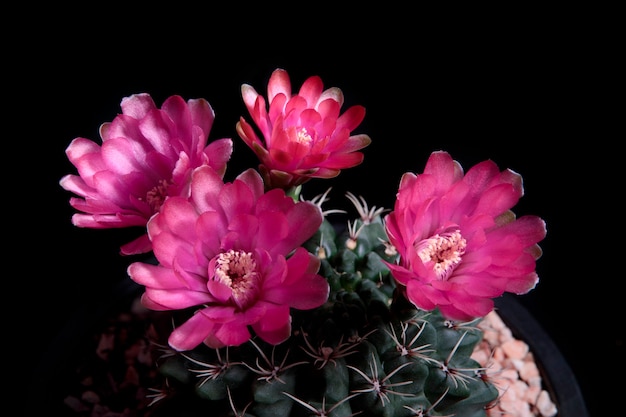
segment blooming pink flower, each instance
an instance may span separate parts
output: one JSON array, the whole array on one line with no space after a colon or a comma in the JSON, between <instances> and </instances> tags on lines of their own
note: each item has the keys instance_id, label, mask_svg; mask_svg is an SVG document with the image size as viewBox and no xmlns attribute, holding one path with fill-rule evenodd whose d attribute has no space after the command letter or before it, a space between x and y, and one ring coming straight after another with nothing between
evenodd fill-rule
<instances>
[{"instance_id":1,"label":"blooming pink flower","mask_svg":"<svg viewBox=\"0 0 626 417\"><path fill-rule=\"evenodd\" d=\"M210 165L223 175L233 150L233 141L229 138L214 141L207 146L207 141L214 119L214 111L205 99L191 99L187 103L179 96L170 96L159 110L150 95L144 93L125 97L121 102L122 113L100 127L101 146L91 140L79 137L73 140L66 150L66 154L78 171L79 175L66 175L60 181L61 187L79 196L70 199L71 206L82 213L73 214L72 221L75 226L98 229L138 226L145 227L149 218L158 212L167 196L188 195L190 174L193 169L204 164ZM121 253L126 255L150 252L151 243L145 231L142 236L122 246Z\"/></svg>"},{"instance_id":2,"label":"blooming pink flower","mask_svg":"<svg viewBox=\"0 0 626 417\"><path fill-rule=\"evenodd\" d=\"M322 80L316 75L305 80L297 95L292 95L290 79L286 71L282 69L276 69L270 77L267 90L269 105L269 112L264 97L258 94L252 86L243 83L241 90L244 102L262 137L258 137L252 126L241 117L237 125L237 133L254 152L260 160L259 168L265 180L267 188L279 188L288 189L302 184L312 178L331 178L337 176L342 169L353 167L361 163L364 155L357 151L370 144L371 140L366 134L349 135L361 123L365 115L364 107L356 105L349 108L340 115L344 99L342 91L335 87L324 90Z\"/></svg>"},{"instance_id":3,"label":"blooming pink flower","mask_svg":"<svg viewBox=\"0 0 626 417\"><path fill-rule=\"evenodd\" d=\"M545 222L537 216L524 216L516 219L510 210L523 194L522 177L509 169L500 172L495 163L488 160L475 165L464 175L462 167L447 152L432 152L422 175L407 173L402 177L394 209L384 220L388 237L400 255L398 264L388 264L393 276L406 293L407 298L419 308L430 311L437 307L446 318L456 320L467 320L484 316L493 309L493 299L507 292L523 294L533 289L537 282L536 261L541 256L541 248L536 244L546 236Z\"/></svg>"},{"instance_id":4,"label":"blooming pink flower","mask_svg":"<svg viewBox=\"0 0 626 417\"><path fill-rule=\"evenodd\" d=\"M329 283L317 273L321 261L301 246L321 225L322 215L318 207L310 202L294 202L281 188L265 192L261 175L253 169L246 170L231 183L224 184L220 176L211 167L201 167L193 172L190 198L171 196L163 205L162 210L149 221L148 230L159 265L136 262L129 265L128 272L133 280L146 287L142 300L146 307L156 310L175 310L198 307L194 315L173 331L168 342L175 350L190 350L203 342L210 347L237 346L251 338L249 327L261 338L271 344L278 344L289 338L291 331L290 307L303 310L315 308L326 302L329 294Z\"/></svg>"}]
</instances>

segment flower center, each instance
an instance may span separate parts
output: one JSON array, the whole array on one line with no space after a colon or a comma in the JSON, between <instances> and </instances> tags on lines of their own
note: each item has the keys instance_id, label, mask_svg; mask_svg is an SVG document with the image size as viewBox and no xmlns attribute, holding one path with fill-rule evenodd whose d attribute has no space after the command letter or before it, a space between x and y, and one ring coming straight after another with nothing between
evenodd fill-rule
<instances>
[{"instance_id":1,"label":"flower center","mask_svg":"<svg viewBox=\"0 0 626 417\"><path fill-rule=\"evenodd\" d=\"M228 250L230 251L222 253L216 258L215 278L231 288L233 301L241 308L245 308L250 301L256 298L259 287L258 283L259 279L259 275L256 263L251 253L242 251Z\"/></svg>"},{"instance_id":2,"label":"flower center","mask_svg":"<svg viewBox=\"0 0 626 417\"><path fill-rule=\"evenodd\" d=\"M414 247L421 260L426 264L432 264L432 268L434 272L440 280L445 280L452 272L461 261L467 245L466 241L461 234L459 229L454 231L437 234L429 238L416 243Z\"/></svg>"},{"instance_id":3,"label":"flower center","mask_svg":"<svg viewBox=\"0 0 626 417\"><path fill-rule=\"evenodd\" d=\"M165 180L160 180L157 185L150 190L146 193L146 201L149 205L154 213L159 212L161 207L167 196L168 182Z\"/></svg>"},{"instance_id":4,"label":"flower center","mask_svg":"<svg viewBox=\"0 0 626 417\"><path fill-rule=\"evenodd\" d=\"M302 129L298 130L295 138L298 143L309 146L310 144L313 140L311 136L307 132L306 128L300 128Z\"/></svg>"}]
</instances>

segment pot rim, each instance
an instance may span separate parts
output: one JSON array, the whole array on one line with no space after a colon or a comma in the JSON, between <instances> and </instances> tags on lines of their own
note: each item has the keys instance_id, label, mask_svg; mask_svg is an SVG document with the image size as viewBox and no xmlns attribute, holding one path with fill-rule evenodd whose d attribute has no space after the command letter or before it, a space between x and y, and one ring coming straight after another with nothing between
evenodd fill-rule
<instances>
[{"instance_id":1,"label":"pot rim","mask_svg":"<svg viewBox=\"0 0 626 417\"><path fill-rule=\"evenodd\" d=\"M496 311L515 337L527 343L542 376L542 382L557 405L557 417L590 417L581 391L573 371L552 339L539 323L514 295L506 293L494 300Z\"/></svg>"}]
</instances>

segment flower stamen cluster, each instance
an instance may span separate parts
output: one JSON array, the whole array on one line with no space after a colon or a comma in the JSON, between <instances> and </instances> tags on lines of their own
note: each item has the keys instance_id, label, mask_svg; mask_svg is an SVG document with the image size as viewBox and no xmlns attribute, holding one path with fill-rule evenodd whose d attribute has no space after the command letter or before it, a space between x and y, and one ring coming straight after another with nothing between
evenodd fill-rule
<instances>
[{"instance_id":1,"label":"flower stamen cluster","mask_svg":"<svg viewBox=\"0 0 626 417\"><path fill-rule=\"evenodd\" d=\"M163 203L167 197L167 192L169 185L167 180L160 180L153 188L146 193L146 198L145 200L150 206L155 213L159 211Z\"/></svg>"},{"instance_id":2,"label":"flower stamen cluster","mask_svg":"<svg viewBox=\"0 0 626 417\"><path fill-rule=\"evenodd\" d=\"M462 236L459 229L452 231L438 234L416 243L415 248L417 254L423 263L431 266L437 277L441 280L445 280L460 262L467 246L467 242Z\"/></svg>"},{"instance_id":3,"label":"flower stamen cluster","mask_svg":"<svg viewBox=\"0 0 626 417\"><path fill-rule=\"evenodd\" d=\"M257 265L252 254L248 252L231 250L218 254L215 263L215 279L229 287L232 292L232 298L239 308L245 308L250 302L256 298L260 286L257 282L261 275L257 272Z\"/></svg>"}]
</instances>

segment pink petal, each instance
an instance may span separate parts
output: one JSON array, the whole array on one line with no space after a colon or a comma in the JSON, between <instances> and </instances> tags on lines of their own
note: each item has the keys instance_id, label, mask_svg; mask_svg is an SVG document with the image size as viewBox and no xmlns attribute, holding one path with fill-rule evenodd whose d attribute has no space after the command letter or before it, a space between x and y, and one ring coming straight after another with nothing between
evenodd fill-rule
<instances>
[{"instance_id":1,"label":"pink petal","mask_svg":"<svg viewBox=\"0 0 626 417\"><path fill-rule=\"evenodd\" d=\"M168 342L173 349L179 351L185 351L193 349L203 342L205 338L209 337L215 332L216 326L213 322L201 313L196 313L189 319L173 330L169 337Z\"/></svg>"},{"instance_id":2,"label":"pink petal","mask_svg":"<svg viewBox=\"0 0 626 417\"><path fill-rule=\"evenodd\" d=\"M246 325L235 321L232 321L225 324L220 325L217 330L214 334L214 337L220 341L223 345L228 346L237 346L242 344L246 342L250 339L251 335Z\"/></svg>"}]
</instances>

